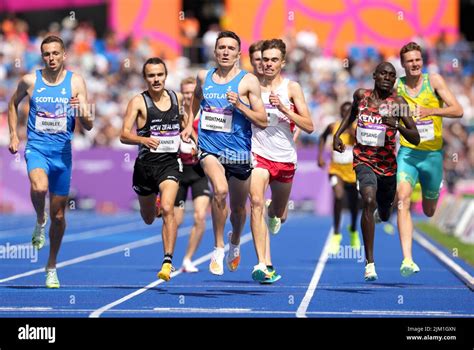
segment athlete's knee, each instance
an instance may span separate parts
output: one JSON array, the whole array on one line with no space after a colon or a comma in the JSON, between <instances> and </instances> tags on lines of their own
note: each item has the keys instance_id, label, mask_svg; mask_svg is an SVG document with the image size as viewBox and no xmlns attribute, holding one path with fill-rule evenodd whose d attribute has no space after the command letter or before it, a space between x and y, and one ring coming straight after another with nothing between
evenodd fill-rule
<instances>
[{"instance_id":1,"label":"athlete's knee","mask_svg":"<svg viewBox=\"0 0 474 350\"><path fill-rule=\"evenodd\" d=\"M53 224L60 224L65 222L65 217L64 210L59 210L51 214L51 220Z\"/></svg>"},{"instance_id":2,"label":"athlete's knee","mask_svg":"<svg viewBox=\"0 0 474 350\"><path fill-rule=\"evenodd\" d=\"M236 216L241 218L246 216L246 210L245 206L236 206L231 208L231 215L235 217L237 217Z\"/></svg>"},{"instance_id":3,"label":"athlete's knee","mask_svg":"<svg viewBox=\"0 0 474 350\"><path fill-rule=\"evenodd\" d=\"M214 200L215 200L220 203L226 200L228 193L228 188L224 186L220 187L221 186L216 186L216 187L214 190Z\"/></svg>"},{"instance_id":4,"label":"athlete's knee","mask_svg":"<svg viewBox=\"0 0 474 350\"><path fill-rule=\"evenodd\" d=\"M387 208L379 208L378 213L381 220L381 221L385 222L389 221L391 214L391 208L385 209Z\"/></svg>"},{"instance_id":5,"label":"athlete's knee","mask_svg":"<svg viewBox=\"0 0 474 350\"><path fill-rule=\"evenodd\" d=\"M194 211L194 222L200 224L204 224L205 222L206 216L206 212L205 210L201 210L199 209Z\"/></svg>"},{"instance_id":6,"label":"athlete's knee","mask_svg":"<svg viewBox=\"0 0 474 350\"><path fill-rule=\"evenodd\" d=\"M375 196L371 194L369 194L363 197L363 204L364 208L374 211L375 210L377 205L376 204Z\"/></svg>"},{"instance_id":7,"label":"athlete's knee","mask_svg":"<svg viewBox=\"0 0 474 350\"><path fill-rule=\"evenodd\" d=\"M161 202L161 205L162 215L167 217L170 216L174 216L174 203L167 203Z\"/></svg>"},{"instance_id":8,"label":"athlete's knee","mask_svg":"<svg viewBox=\"0 0 474 350\"><path fill-rule=\"evenodd\" d=\"M143 220L145 224L150 225L154 222L156 215L155 213L151 214L152 213L146 213L142 211L141 210L141 215Z\"/></svg>"},{"instance_id":9,"label":"athlete's knee","mask_svg":"<svg viewBox=\"0 0 474 350\"><path fill-rule=\"evenodd\" d=\"M263 210L263 208L265 204L264 197L259 195L251 195L250 198L251 206L253 210Z\"/></svg>"},{"instance_id":10,"label":"athlete's knee","mask_svg":"<svg viewBox=\"0 0 474 350\"><path fill-rule=\"evenodd\" d=\"M424 213L427 217L431 217L435 214L436 208L431 206L426 206L428 207L423 207L423 211Z\"/></svg>"},{"instance_id":11,"label":"athlete's knee","mask_svg":"<svg viewBox=\"0 0 474 350\"><path fill-rule=\"evenodd\" d=\"M48 185L46 182L40 181L32 181L31 184L31 190L34 194L39 195L46 195L46 194L48 190Z\"/></svg>"}]
</instances>

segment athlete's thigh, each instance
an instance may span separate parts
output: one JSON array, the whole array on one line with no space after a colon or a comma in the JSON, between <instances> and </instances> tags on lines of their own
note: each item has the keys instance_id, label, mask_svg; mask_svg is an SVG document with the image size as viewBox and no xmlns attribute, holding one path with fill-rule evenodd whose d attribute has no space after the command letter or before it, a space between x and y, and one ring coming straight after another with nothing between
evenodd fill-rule
<instances>
[{"instance_id":1,"label":"athlete's thigh","mask_svg":"<svg viewBox=\"0 0 474 350\"><path fill-rule=\"evenodd\" d=\"M215 193L217 189L223 189L228 190L227 180L225 174L225 170L224 166L220 163L216 157L212 155L208 155L203 159L201 161L201 165L206 175L209 179L214 190Z\"/></svg>"},{"instance_id":2,"label":"athlete's thigh","mask_svg":"<svg viewBox=\"0 0 474 350\"><path fill-rule=\"evenodd\" d=\"M246 201L248 197L250 188L251 176L245 180L240 180L233 176L228 179L230 205L231 209L236 208L240 208L245 207Z\"/></svg>"},{"instance_id":3,"label":"athlete's thigh","mask_svg":"<svg viewBox=\"0 0 474 350\"><path fill-rule=\"evenodd\" d=\"M170 208L174 207L175 200L179 189L179 183L173 180L163 180L159 185L161 203L161 207L164 208Z\"/></svg>"},{"instance_id":4,"label":"athlete's thigh","mask_svg":"<svg viewBox=\"0 0 474 350\"><path fill-rule=\"evenodd\" d=\"M270 174L268 170L263 168L254 168L251 175L250 180L250 196L255 198L259 198L263 199L265 195L265 192L269 184L270 178Z\"/></svg>"},{"instance_id":5,"label":"athlete's thigh","mask_svg":"<svg viewBox=\"0 0 474 350\"><path fill-rule=\"evenodd\" d=\"M148 195L138 195L138 199L141 211L146 214L151 214L155 215L156 209L156 199L157 195L154 193L152 193Z\"/></svg>"},{"instance_id":6,"label":"athlete's thigh","mask_svg":"<svg viewBox=\"0 0 474 350\"><path fill-rule=\"evenodd\" d=\"M286 182L272 181L270 184L272 195L272 204L275 211L279 211L279 209L286 208L290 195L292 187L293 182Z\"/></svg>"}]
</instances>

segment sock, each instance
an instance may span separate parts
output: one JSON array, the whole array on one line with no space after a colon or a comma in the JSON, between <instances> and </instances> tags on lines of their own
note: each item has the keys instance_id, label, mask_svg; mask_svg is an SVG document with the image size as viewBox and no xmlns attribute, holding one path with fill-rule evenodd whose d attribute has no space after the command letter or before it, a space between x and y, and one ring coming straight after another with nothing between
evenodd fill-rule
<instances>
[{"instance_id":1,"label":"sock","mask_svg":"<svg viewBox=\"0 0 474 350\"><path fill-rule=\"evenodd\" d=\"M163 264L167 263L172 264L172 258L173 258L172 254L166 253L165 252L164 258L162 262L162 264Z\"/></svg>"}]
</instances>

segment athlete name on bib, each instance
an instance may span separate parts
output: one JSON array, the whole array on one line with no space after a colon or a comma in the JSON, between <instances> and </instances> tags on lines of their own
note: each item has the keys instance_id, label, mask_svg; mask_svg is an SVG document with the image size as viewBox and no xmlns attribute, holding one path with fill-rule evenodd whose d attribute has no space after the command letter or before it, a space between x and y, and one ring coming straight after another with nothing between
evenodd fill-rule
<instances>
[{"instance_id":1,"label":"athlete name on bib","mask_svg":"<svg viewBox=\"0 0 474 350\"><path fill-rule=\"evenodd\" d=\"M435 136L434 129L434 125L433 120L426 120L422 121L418 121L416 122L416 126L420 136L420 142L429 141L434 140Z\"/></svg>"},{"instance_id":2,"label":"athlete name on bib","mask_svg":"<svg viewBox=\"0 0 474 350\"><path fill-rule=\"evenodd\" d=\"M228 133L232 132L233 109L229 108L221 108L207 106L203 108L201 115L201 129L216 131Z\"/></svg>"},{"instance_id":3,"label":"athlete name on bib","mask_svg":"<svg viewBox=\"0 0 474 350\"><path fill-rule=\"evenodd\" d=\"M357 140L360 144L368 146L377 147L383 147L385 143L385 133L386 129L384 125L376 124L359 124L357 127Z\"/></svg>"},{"instance_id":4,"label":"athlete name on bib","mask_svg":"<svg viewBox=\"0 0 474 350\"><path fill-rule=\"evenodd\" d=\"M149 149L153 153L174 153L178 152L180 145L181 138L180 137L179 131L173 131L162 133L156 131L152 131L151 137L159 140L159 146L155 149Z\"/></svg>"},{"instance_id":5,"label":"athlete name on bib","mask_svg":"<svg viewBox=\"0 0 474 350\"><path fill-rule=\"evenodd\" d=\"M344 152L340 153L336 151L333 151L333 155L332 159L334 163L339 164L351 164L353 161L353 147L347 147L346 145L346 148Z\"/></svg>"},{"instance_id":6,"label":"athlete name on bib","mask_svg":"<svg viewBox=\"0 0 474 350\"><path fill-rule=\"evenodd\" d=\"M40 111L36 113L35 130L41 132L55 134L53 133L58 133L67 132L67 113L60 114L58 115L44 111Z\"/></svg>"}]
</instances>

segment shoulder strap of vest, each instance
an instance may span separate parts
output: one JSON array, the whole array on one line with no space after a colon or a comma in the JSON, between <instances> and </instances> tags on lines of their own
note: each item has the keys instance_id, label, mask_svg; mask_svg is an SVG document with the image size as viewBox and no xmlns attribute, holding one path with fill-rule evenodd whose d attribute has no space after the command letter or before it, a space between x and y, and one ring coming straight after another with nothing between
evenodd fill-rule
<instances>
[{"instance_id":1,"label":"shoulder strap of vest","mask_svg":"<svg viewBox=\"0 0 474 350\"><path fill-rule=\"evenodd\" d=\"M170 96L171 100L173 106L178 106L179 108L179 105L177 95L175 92L176 91L170 90L166 90Z\"/></svg>"},{"instance_id":2,"label":"shoulder strap of vest","mask_svg":"<svg viewBox=\"0 0 474 350\"><path fill-rule=\"evenodd\" d=\"M155 105L154 104L152 100L147 91L145 91L141 93L144 99L146 106L147 109L151 108Z\"/></svg>"}]
</instances>

